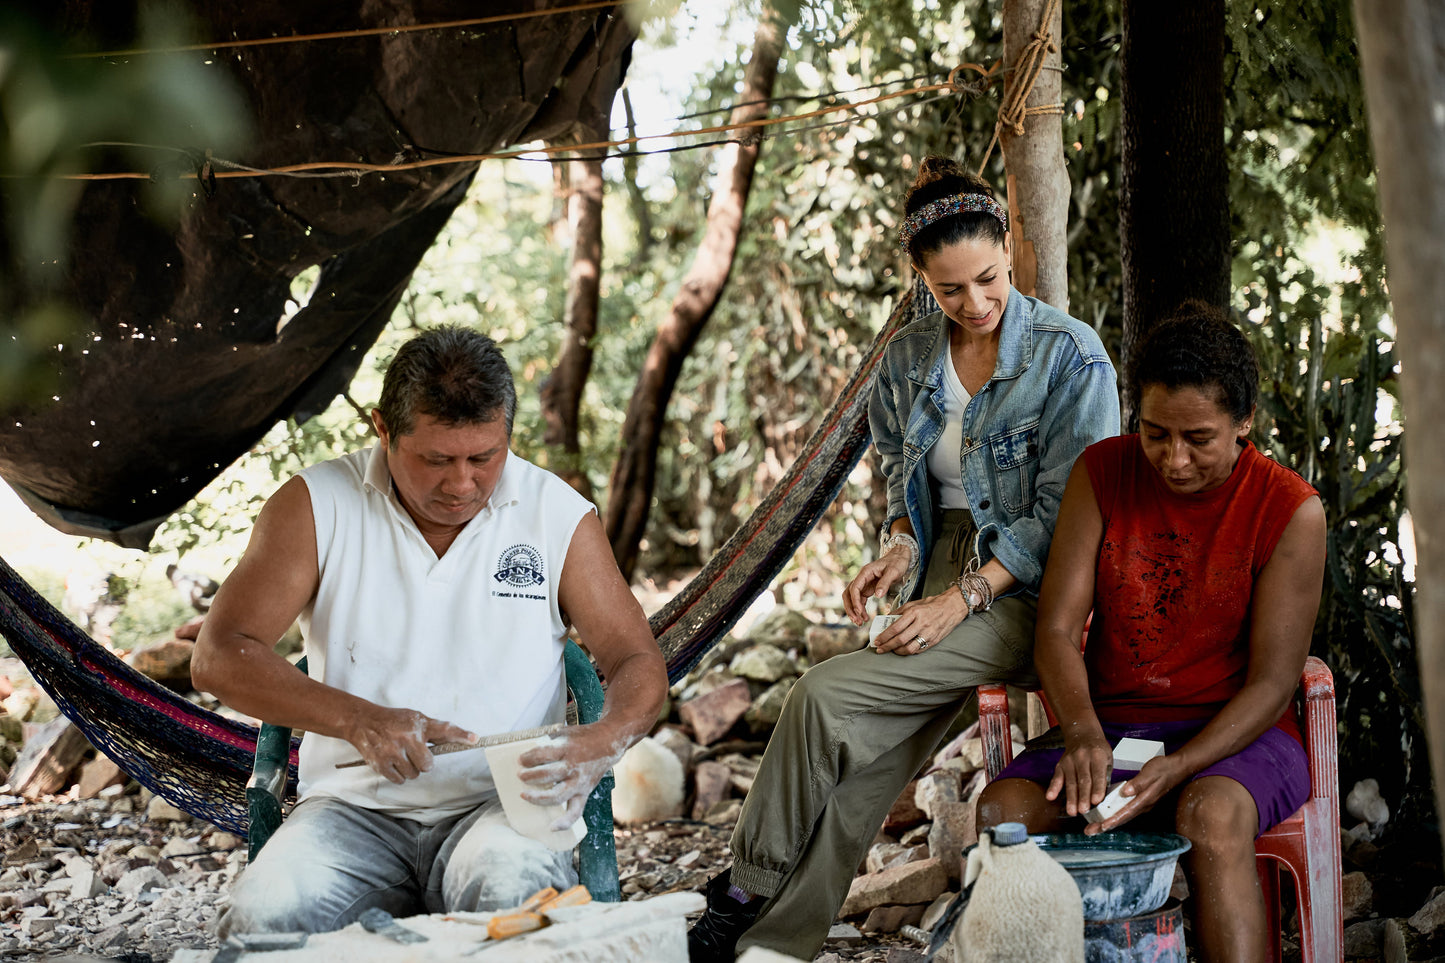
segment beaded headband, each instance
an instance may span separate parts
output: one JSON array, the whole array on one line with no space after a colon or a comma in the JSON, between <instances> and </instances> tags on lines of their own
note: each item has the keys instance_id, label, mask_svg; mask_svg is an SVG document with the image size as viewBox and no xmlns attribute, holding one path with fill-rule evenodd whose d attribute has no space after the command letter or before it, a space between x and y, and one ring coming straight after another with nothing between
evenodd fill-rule
<instances>
[{"instance_id":1,"label":"beaded headband","mask_svg":"<svg viewBox=\"0 0 1445 963\"><path fill-rule=\"evenodd\" d=\"M899 232L899 242L904 251L908 249L914 237L923 229L945 217L965 212L977 212L991 214L1003 224L1004 230L1008 231L1008 219L1004 208L995 200L981 193L963 193L933 201L907 216Z\"/></svg>"}]
</instances>

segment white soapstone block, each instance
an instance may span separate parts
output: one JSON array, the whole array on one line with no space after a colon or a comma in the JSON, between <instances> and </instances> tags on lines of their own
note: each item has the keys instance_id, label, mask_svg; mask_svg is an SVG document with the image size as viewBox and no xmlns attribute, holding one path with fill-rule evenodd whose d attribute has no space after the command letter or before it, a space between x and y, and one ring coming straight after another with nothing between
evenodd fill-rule
<instances>
[{"instance_id":1,"label":"white soapstone block","mask_svg":"<svg viewBox=\"0 0 1445 963\"><path fill-rule=\"evenodd\" d=\"M523 799L521 795L523 790L530 787L520 779L518 757L530 749L552 737L539 737L484 748L496 789L509 823L516 832L559 851L572 849L587 835L587 827L582 819L576 820L567 830L554 831L550 827L566 811L562 805L541 806Z\"/></svg>"},{"instance_id":2,"label":"white soapstone block","mask_svg":"<svg viewBox=\"0 0 1445 963\"><path fill-rule=\"evenodd\" d=\"M1165 755L1164 744L1160 741L1131 738L1122 738L1113 750L1113 769L1138 772L1150 759Z\"/></svg>"},{"instance_id":3,"label":"white soapstone block","mask_svg":"<svg viewBox=\"0 0 1445 963\"><path fill-rule=\"evenodd\" d=\"M884 631L895 621L900 617L896 615L879 615L874 617L871 623L869 635L869 646L876 646L876 641L879 635Z\"/></svg>"},{"instance_id":4,"label":"white soapstone block","mask_svg":"<svg viewBox=\"0 0 1445 963\"><path fill-rule=\"evenodd\" d=\"M1116 813L1132 800L1133 796L1127 797L1122 796L1120 790L1126 781L1111 783L1110 790L1103 800L1096 806L1087 811L1084 815L1087 822L1092 823L1102 822Z\"/></svg>"}]
</instances>

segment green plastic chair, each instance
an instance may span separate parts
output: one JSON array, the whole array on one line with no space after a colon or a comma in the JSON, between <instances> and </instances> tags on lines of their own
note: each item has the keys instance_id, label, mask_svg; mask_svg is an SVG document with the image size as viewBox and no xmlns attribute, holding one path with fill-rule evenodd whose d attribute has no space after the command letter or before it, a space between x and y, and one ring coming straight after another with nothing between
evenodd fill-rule
<instances>
[{"instance_id":1,"label":"green plastic chair","mask_svg":"<svg viewBox=\"0 0 1445 963\"><path fill-rule=\"evenodd\" d=\"M284 806L292 788L289 781L291 729L263 723L258 736L254 768L246 789L249 818L249 851L252 861L282 822ZM613 827L611 800L614 778L610 770L592 792L584 808L584 819L589 832L579 845L579 879L596 901L617 902L621 900ZM565 645L564 660L567 687L576 706L579 724L591 723L600 718L604 699L603 689L590 659L575 642L568 640ZM296 663L299 670L306 672L305 658Z\"/></svg>"}]
</instances>

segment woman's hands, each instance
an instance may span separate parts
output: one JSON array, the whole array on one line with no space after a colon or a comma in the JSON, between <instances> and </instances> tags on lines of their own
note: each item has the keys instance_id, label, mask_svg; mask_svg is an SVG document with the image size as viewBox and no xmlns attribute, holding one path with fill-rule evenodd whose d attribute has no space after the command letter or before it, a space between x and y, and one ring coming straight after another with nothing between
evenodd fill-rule
<instances>
[{"instance_id":1,"label":"woman's hands","mask_svg":"<svg viewBox=\"0 0 1445 963\"><path fill-rule=\"evenodd\" d=\"M1052 779L1045 793L1046 799L1053 801L1062 797L1065 812L1070 816L1078 816L1099 803L1107 793L1112 766L1112 749L1101 731L1096 729L1075 739L1066 738L1066 749L1056 768Z\"/></svg>"},{"instance_id":2,"label":"woman's hands","mask_svg":"<svg viewBox=\"0 0 1445 963\"><path fill-rule=\"evenodd\" d=\"M1185 781L1189 774L1179 752L1150 759L1140 771L1121 786L1120 794L1130 800L1124 807L1105 820L1088 825L1084 830L1085 834L1091 835L1111 831L1150 810L1163 798Z\"/></svg>"},{"instance_id":3,"label":"woman's hands","mask_svg":"<svg viewBox=\"0 0 1445 963\"><path fill-rule=\"evenodd\" d=\"M883 598L907 576L912 555L907 545L897 545L882 556L866 564L849 584L844 593L845 614L856 625L862 625L869 618L866 607L868 597Z\"/></svg>"},{"instance_id":4,"label":"woman's hands","mask_svg":"<svg viewBox=\"0 0 1445 963\"><path fill-rule=\"evenodd\" d=\"M1112 750L1101 731L1088 734L1068 743L1045 794L1049 801L1059 800L1068 816L1079 816L1100 803L1107 796L1112 766ZM1137 774L1122 784L1119 794L1129 800L1125 806L1103 821L1088 824L1083 831L1088 835L1112 831L1151 809L1190 775L1181 754L1177 752L1150 759Z\"/></svg>"},{"instance_id":5,"label":"woman's hands","mask_svg":"<svg viewBox=\"0 0 1445 963\"><path fill-rule=\"evenodd\" d=\"M900 655L913 655L933 647L969 616L969 609L961 594L951 586L941 594L907 603L895 612L896 620L876 638L875 647L879 653L890 652Z\"/></svg>"}]
</instances>

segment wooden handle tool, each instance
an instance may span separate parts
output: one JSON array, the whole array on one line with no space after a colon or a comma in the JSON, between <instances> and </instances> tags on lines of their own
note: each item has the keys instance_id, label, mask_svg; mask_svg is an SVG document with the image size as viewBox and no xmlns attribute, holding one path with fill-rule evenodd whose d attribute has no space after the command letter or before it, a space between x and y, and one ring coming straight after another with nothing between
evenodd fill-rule
<instances>
[{"instance_id":1,"label":"wooden handle tool","mask_svg":"<svg viewBox=\"0 0 1445 963\"><path fill-rule=\"evenodd\" d=\"M433 744L428 747L433 755L439 755L499 745L531 739L554 735L566 728L564 722L540 727L486 736L474 743L464 742L448 742ZM351 768L366 765L365 760L359 759L336 764L336 769Z\"/></svg>"}]
</instances>

